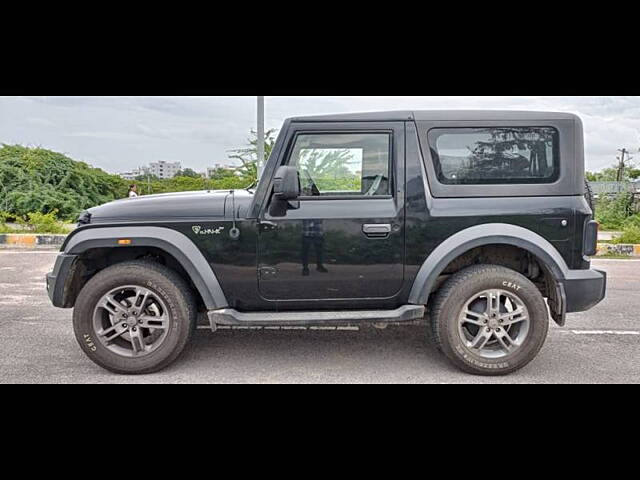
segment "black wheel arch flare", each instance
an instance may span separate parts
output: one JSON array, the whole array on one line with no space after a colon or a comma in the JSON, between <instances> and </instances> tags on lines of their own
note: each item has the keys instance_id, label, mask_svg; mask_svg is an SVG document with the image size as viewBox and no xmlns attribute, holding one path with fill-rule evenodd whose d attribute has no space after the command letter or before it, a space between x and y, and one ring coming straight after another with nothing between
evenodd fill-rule
<instances>
[{"instance_id":1,"label":"black wheel arch flare","mask_svg":"<svg viewBox=\"0 0 640 480\"><path fill-rule=\"evenodd\" d=\"M63 247L63 254L70 256L78 256L91 249L104 248L153 247L163 250L175 258L185 270L201 296L207 309L212 310L228 307L228 303L223 290L214 272L202 253L192 241L186 235L168 228L139 226L141 227L108 227L81 229L70 235ZM120 245L117 241L121 239L126 239L132 241L127 245ZM56 280L66 283L67 279L60 278Z\"/></svg>"}]
</instances>

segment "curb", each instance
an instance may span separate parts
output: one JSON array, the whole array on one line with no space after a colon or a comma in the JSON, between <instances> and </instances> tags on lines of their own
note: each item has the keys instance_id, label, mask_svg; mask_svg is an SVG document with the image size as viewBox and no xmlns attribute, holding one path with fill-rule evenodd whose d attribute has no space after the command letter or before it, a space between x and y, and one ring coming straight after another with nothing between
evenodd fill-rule
<instances>
[{"instance_id":1,"label":"curb","mask_svg":"<svg viewBox=\"0 0 640 480\"><path fill-rule=\"evenodd\" d=\"M597 246L597 252L596 256L603 256L609 254L624 256L636 257L640 257L640 245L636 244L615 244L599 243Z\"/></svg>"},{"instance_id":2,"label":"curb","mask_svg":"<svg viewBox=\"0 0 640 480\"><path fill-rule=\"evenodd\" d=\"M26 234L0 234L0 248L9 248L53 248L60 247L63 243L67 236L68 235Z\"/></svg>"}]
</instances>

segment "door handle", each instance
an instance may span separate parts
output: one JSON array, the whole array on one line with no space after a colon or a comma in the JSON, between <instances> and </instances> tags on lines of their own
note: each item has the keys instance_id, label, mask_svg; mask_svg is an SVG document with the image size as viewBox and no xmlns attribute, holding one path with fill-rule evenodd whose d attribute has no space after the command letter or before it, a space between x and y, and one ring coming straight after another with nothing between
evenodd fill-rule
<instances>
[{"instance_id":1,"label":"door handle","mask_svg":"<svg viewBox=\"0 0 640 480\"><path fill-rule=\"evenodd\" d=\"M374 238L385 238L389 236L392 230L392 226L389 224L363 224L363 232L367 237Z\"/></svg>"}]
</instances>

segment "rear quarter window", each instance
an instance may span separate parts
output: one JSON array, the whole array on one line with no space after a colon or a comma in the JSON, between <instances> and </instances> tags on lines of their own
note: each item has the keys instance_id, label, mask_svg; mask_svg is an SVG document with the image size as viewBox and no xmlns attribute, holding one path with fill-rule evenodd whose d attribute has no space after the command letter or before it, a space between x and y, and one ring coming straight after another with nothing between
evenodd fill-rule
<instances>
[{"instance_id":1,"label":"rear quarter window","mask_svg":"<svg viewBox=\"0 0 640 480\"><path fill-rule=\"evenodd\" d=\"M560 177L559 133L557 129L552 127L488 127L484 128L436 128L429 130L427 135L435 170L440 183L450 185L519 184L537 184L554 183Z\"/></svg>"}]
</instances>

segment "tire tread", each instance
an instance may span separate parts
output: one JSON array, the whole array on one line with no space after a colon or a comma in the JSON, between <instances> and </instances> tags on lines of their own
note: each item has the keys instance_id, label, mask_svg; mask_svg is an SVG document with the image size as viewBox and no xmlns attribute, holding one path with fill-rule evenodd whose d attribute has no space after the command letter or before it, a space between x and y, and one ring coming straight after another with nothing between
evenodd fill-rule
<instances>
[{"instance_id":1,"label":"tire tread","mask_svg":"<svg viewBox=\"0 0 640 480\"><path fill-rule=\"evenodd\" d=\"M167 367L176 360L190 340L196 328L197 306L196 299L187 282L175 271L153 260L139 259L115 264L100 271L90 279L80 292L74 313L74 327L81 319L76 318L77 307L82 304L84 298L92 293L95 289L99 289L103 283L115 276L124 276L134 273L139 276L141 272L151 272L162 277L165 281L175 287L178 302L181 302L185 312L186 321L189 322L186 334L180 338L178 343L167 357L153 365L135 370L127 369L122 365L126 360L118 362L108 363L93 354L88 356L100 366L115 373L133 375L139 375L155 373ZM79 342L84 351L84 345L76 331L76 333Z\"/></svg>"},{"instance_id":2,"label":"tire tread","mask_svg":"<svg viewBox=\"0 0 640 480\"><path fill-rule=\"evenodd\" d=\"M485 277L493 278L503 276L507 273L511 275L515 274L521 276L525 280L530 283L528 279L517 272L502 266L490 264L481 264L466 268L455 274L445 282L436 294L430 309L430 338L438 350L462 370L470 374L496 376L509 374L525 366L519 365L506 369L487 371L474 367L449 354L445 344L446 340L442 335L443 313L445 305L454 294L465 284L478 278ZM536 357L543 345L542 341L531 354L531 358ZM544 302L541 293L539 298ZM546 338L546 328L544 334Z\"/></svg>"}]
</instances>

